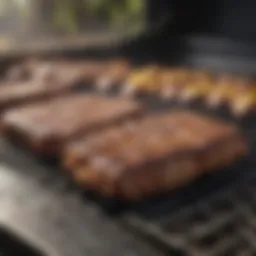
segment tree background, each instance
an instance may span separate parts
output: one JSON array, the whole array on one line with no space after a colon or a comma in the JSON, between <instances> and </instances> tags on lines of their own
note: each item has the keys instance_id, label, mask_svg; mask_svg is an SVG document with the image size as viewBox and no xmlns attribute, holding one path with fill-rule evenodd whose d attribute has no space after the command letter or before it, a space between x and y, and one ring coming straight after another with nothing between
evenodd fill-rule
<instances>
[{"instance_id":1,"label":"tree background","mask_svg":"<svg viewBox=\"0 0 256 256\"><path fill-rule=\"evenodd\" d=\"M23 33L32 35L37 34L72 34L90 31L101 30L117 30L121 31L126 30L140 29L144 26L145 10L145 4L146 0L0 0L0 33L25 34Z\"/></svg>"}]
</instances>

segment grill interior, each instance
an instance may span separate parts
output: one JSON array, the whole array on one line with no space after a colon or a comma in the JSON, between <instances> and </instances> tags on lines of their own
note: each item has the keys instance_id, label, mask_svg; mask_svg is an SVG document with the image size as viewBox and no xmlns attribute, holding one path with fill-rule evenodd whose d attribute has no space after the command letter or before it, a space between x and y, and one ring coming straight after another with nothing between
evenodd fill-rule
<instances>
[{"instance_id":1,"label":"grill interior","mask_svg":"<svg viewBox=\"0 0 256 256\"><path fill-rule=\"evenodd\" d=\"M248 116L242 120L235 120L223 108L217 111L209 112L199 104L193 104L189 107L213 116L228 119L240 126L249 141L251 149L251 155L244 161L234 166L203 178L188 187L177 192L166 198L151 200L138 205L133 208L122 216L122 220L125 226L153 242L158 246L163 247L168 251L175 249L178 255L205 255L209 256L230 255L255 255L256 251L255 241L256 237L255 215L256 211L256 193L255 186L256 182L255 165L256 141L255 122L253 116Z\"/></svg>"},{"instance_id":2,"label":"grill interior","mask_svg":"<svg viewBox=\"0 0 256 256\"><path fill-rule=\"evenodd\" d=\"M61 251L60 255L84 255L84 247L86 243L84 233L92 231L97 232L97 228L104 234L106 230L96 226L86 231L91 213L86 212L84 205L91 204L88 199L95 205L101 206L105 213L120 213L112 216L115 223L120 220L125 227L150 241L162 250L183 255L201 256L216 255L256 255L256 223L255 216L256 191L253 187L256 183L256 176L254 172L256 160L252 158L256 153L256 124L253 115L240 120L232 118L225 108L214 111L209 111L199 102L186 105L182 105L171 102L167 103L150 96L138 96L137 99L146 104L152 112L156 112L181 108L187 108L219 118L223 118L238 124L249 139L251 146L251 155L241 163L237 165L203 178L188 187L165 196L129 205L106 198L100 198L87 191L82 191L73 185L57 164L53 162L47 162L43 159L34 159L31 154L5 141L1 141L0 152L1 161L11 167L17 173L30 181L32 185L26 186L24 197L31 195L36 198L43 194L47 203L47 208L36 206L36 201L30 201L24 214L28 221L38 218L42 219L49 209L53 207L58 213L53 213L52 222L42 224L44 236L52 243L57 244ZM81 86L78 90L82 93L96 93L92 88L84 90ZM65 211L67 207L72 209L72 216L67 216ZM114 247L118 238L113 234L111 243ZM111 97L116 95L118 91L110 91L106 96ZM129 251L126 245L123 250L121 243L119 252ZM119 255L111 254L110 248L107 252L103 250L105 255ZM106 218L100 215L98 220ZM58 239L53 240L57 233Z\"/></svg>"},{"instance_id":3,"label":"grill interior","mask_svg":"<svg viewBox=\"0 0 256 256\"><path fill-rule=\"evenodd\" d=\"M200 179L190 186L160 198L156 198L130 205L106 198L100 198L87 191L81 190L74 185L55 162L47 162L43 159L36 159L31 166L30 160L32 156L30 152L25 152L12 144L2 141L2 148L4 152L3 160L24 174L43 186L49 193L48 195L54 205L55 200L64 200L71 195L75 198L80 194L84 198L80 203L74 218L85 228L87 220L82 220L84 210L82 204L92 202L97 205L106 213L111 213L115 220L119 221L134 232L146 238L165 251L176 251L185 255L254 255L256 249L254 242L256 238L255 215L256 192L254 188L256 181L256 174L254 174L255 161L253 157L255 150L252 151L250 156L237 165ZM253 117L248 117L243 120L237 121L245 133L250 139L251 148L255 149L256 137ZM151 97L139 97L153 111L181 108L176 104L159 102ZM229 119L235 122L226 112L208 112L213 116ZM77 232L56 228L67 238L70 232L79 235L81 230ZM189 107L202 112L207 112L200 104L193 104ZM54 233L56 226L52 224L51 228ZM62 216L58 215L55 221ZM59 198L54 198L57 193ZM111 92L109 96L114 96Z\"/></svg>"}]
</instances>

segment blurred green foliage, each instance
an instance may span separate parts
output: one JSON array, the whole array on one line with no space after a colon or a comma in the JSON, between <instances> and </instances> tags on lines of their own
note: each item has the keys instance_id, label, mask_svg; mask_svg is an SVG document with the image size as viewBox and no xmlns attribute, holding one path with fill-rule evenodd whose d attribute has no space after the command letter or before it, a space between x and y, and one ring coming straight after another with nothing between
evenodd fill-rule
<instances>
[{"instance_id":1,"label":"blurred green foliage","mask_svg":"<svg viewBox=\"0 0 256 256\"><path fill-rule=\"evenodd\" d=\"M55 24L61 27L70 32L74 31L78 31L81 27L81 25L85 25L89 21L100 21L109 27L114 29L123 28L129 26L130 28L135 27L142 26L144 21L145 16L144 5L146 0L63 0L57 2L56 7Z\"/></svg>"},{"instance_id":2,"label":"blurred green foliage","mask_svg":"<svg viewBox=\"0 0 256 256\"><path fill-rule=\"evenodd\" d=\"M29 21L35 24L40 23L44 23L56 30L69 33L78 32L85 28L94 22L97 23L105 24L105 27L112 29L128 29L126 30L140 28L144 25L145 11L145 4L146 0L0 0L0 18L14 15L20 18L21 22L30 18L38 19L34 21Z\"/></svg>"}]
</instances>

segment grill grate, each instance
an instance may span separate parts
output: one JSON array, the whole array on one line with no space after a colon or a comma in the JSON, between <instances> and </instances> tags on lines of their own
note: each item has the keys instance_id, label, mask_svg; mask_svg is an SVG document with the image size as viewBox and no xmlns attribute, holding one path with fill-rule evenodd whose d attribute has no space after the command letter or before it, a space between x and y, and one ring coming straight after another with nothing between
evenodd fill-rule
<instances>
[{"instance_id":1,"label":"grill grate","mask_svg":"<svg viewBox=\"0 0 256 256\"><path fill-rule=\"evenodd\" d=\"M254 175L255 160L251 158L232 168L201 179L185 189L164 197L149 200L128 206L129 210L120 217L124 224L167 250L175 250L185 255L198 256L205 256L246 255L251 256L256 254L256 191L254 187L256 183L256 174ZM64 197L72 192L66 190L66 181L56 179L51 175L35 171L40 165L35 163L36 167L31 168L30 163L26 164L25 158L20 155L20 164L14 169L26 169L27 176L32 178L35 188L39 184L59 195L60 201L65 201ZM79 236L81 248L85 242L81 234L85 232L84 228L88 219L83 220L85 215L83 205L79 205L78 212L72 222L72 236ZM153 97L141 96L137 97L154 111L161 111L166 109L187 106L159 101ZM256 132L253 118L248 117L244 120L240 120L239 123L249 137L253 150L256 139ZM222 109L213 113L206 110L202 104L194 103L189 105L189 108L205 113L234 121L226 111ZM50 233L59 232L59 236L65 241L59 244L65 248L69 245L70 234L70 227L65 231L57 227L55 221ZM123 209L124 206L115 201L97 198L98 202L106 209ZM16 159L12 150L5 147L6 153L2 156L8 162L12 162ZM57 204L52 198L52 205ZM88 88L84 91L94 92ZM110 91L109 95L116 94ZM70 255L66 250L66 255Z\"/></svg>"},{"instance_id":2,"label":"grill grate","mask_svg":"<svg viewBox=\"0 0 256 256\"><path fill-rule=\"evenodd\" d=\"M169 214L168 216L159 214L157 218L147 218L142 212L129 214L123 218L124 222L135 229L139 233L149 236L162 245L167 249L175 249L182 252L186 255L208 256L221 255L255 255L256 251L256 247L255 243L256 237L256 191L254 187L256 182L256 175L237 185L213 195L208 196L194 205L186 207L179 211Z\"/></svg>"},{"instance_id":3,"label":"grill grate","mask_svg":"<svg viewBox=\"0 0 256 256\"><path fill-rule=\"evenodd\" d=\"M256 255L256 191L255 187L256 183L255 162L253 157L256 152L255 144L256 140L255 120L253 116L248 116L242 120L236 120L228 114L226 110L221 109L214 112L205 109L199 104L194 104L192 108L208 114L235 122L240 126L249 140L251 148L251 155L246 161L227 170L222 171L201 179L189 187L173 195L167 200L160 200L148 202L146 206L144 205L136 207L122 217L124 225L135 232L151 240L154 243L163 247L167 250L171 250L175 249L180 255L203 256L230 256L228 255L248 256Z\"/></svg>"}]
</instances>

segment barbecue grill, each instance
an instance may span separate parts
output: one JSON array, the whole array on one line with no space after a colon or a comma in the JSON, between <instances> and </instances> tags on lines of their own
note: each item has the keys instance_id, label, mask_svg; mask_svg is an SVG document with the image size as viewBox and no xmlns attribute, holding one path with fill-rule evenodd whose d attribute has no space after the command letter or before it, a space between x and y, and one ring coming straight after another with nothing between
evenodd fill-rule
<instances>
[{"instance_id":1,"label":"barbecue grill","mask_svg":"<svg viewBox=\"0 0 256 256\"><path fill-rule=\"evenodd\" d=\"M154 96L138 96L137 98L148 106L151 111L164 111L168 109L189 108L219 118L224 118L239 125L249 140L252 153L244 161L221 172L204 177L187 187L160 198L154 198L135 204L124 204L114 200L97 197L74 186L56 163L32 157L31 153L25 151L3 140L0 141L1 181L0 245L6 255L60 255L64 256L97 255L191 255L195 256L244 255L256 255L256 224L255 219L256 183L255 164L256 144L255 121L253 115L238 120L229 115L226 109L208 110L200 103L192 103L188 105L164 102ZM196 21L188 26L183 14L186 13L186 5L178 7L171 19L167 14L166 6L172 7L169 1L149 1L149 30L141 36L120 42L117 44L99 49L67 49L39 53L42 57L95 58L115 57L119 55L128 57L137 65L151 62L179 66L208 69L217 72L226 72L251 76L256 72L256 51L253 41L243 37L233 39L215 31L210 31L211 25L201 28ZM29 54L24 52L3 60L2 71ZM96 93L93 89L85 90L80 93ZM119 92L113 91L106 96L113 97ZM159 21L162 16L162 21L156 25L155 21ZM209 30L211 34L204 33ZM199 32L204 32L200 37Z\"/></svg>"}]
</instances>

